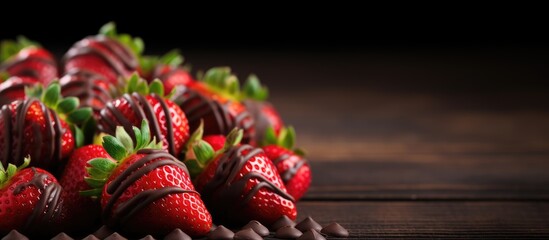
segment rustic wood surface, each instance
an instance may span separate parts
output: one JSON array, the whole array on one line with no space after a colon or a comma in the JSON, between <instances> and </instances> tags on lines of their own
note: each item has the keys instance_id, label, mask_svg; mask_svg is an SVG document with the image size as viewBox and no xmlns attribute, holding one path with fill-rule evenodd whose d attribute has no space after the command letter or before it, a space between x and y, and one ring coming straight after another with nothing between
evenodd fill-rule
<instances>
[{"instance_id":1,"label":"rustic wood surface","mask_svg":"<svg viewBox=\"0 0 549 240\"><path fill-rule=\"evenodd\" d=\"M325 225L335 220L349 229L354 239L396 238L428 239L435 238L549 238L549 98L547 82L549 75L548 49L479 49L469 52L455 49L438 52L378 52L314 54L309 53L286 55L282 53L259 54L255 53L191 53L187 57L199 67L227 64L243 75L253 70L265 82L271 85L272 100L288 123L297 127L298 143L306 149L313 168L313 184L308 194L299 204L300 219L309 215Z\"/></svg>"}]
</instances>

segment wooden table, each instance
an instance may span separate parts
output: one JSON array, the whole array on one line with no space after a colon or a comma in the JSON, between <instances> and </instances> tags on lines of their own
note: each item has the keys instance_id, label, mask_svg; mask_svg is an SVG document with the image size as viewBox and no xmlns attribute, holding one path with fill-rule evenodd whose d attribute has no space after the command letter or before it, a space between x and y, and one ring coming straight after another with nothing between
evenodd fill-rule
<instances>
[{"instance_id":1,"label":"wooden table","mask_svg":"<svg viewBox=\"0 0 549 240\"><path fill-rule=\"evenodd\" d=\"M380 51L313 53L189 53L186 58L199 67L229 64L241 75L253 71L271 86L272 99L288 123L297 127L298 143L308 151L313 170L313 184L308 194L298 205L300 218L310 215L324 225L335 220L350 230L351 238L363 239L390 238L542 238L549 239L549 97L547 85L549 60L547 49L477 49L473 51L452 50L430 52Z\"/></svg>"}]
</instances>

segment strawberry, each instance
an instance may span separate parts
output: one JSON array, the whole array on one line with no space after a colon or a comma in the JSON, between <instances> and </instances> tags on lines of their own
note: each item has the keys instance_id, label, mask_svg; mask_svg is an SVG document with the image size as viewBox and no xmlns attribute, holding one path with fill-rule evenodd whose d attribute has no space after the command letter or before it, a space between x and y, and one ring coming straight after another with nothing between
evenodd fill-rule
<instances>
[{"instance_id":1,"label":"strawberry","mask_svg":"<svg viewBox=\"0 0 549 240\"><path fill-rule=\"evenodd\" d=\"M134 74L129 80L125 91L133 94L126 94L108 103L104 109L100 112L99 127L99 131L109 134L114 134L117 126L123 126L130 134L135 141L135 136L131 130L133 126L139 126L141 121L146 120L151 124L151 134L163 142L164 148L168 150L170 154L177 156L183 150L184 144L189 137L189 128L186 116L182 110L177 105L171 101L163 98L164 94L162 83L156 79L148 87L145 81Z\"/></svg>"},{"instance_id":2,"label":"strawberry","mask_svg":"<svg viewBox=\"0 0 549 240\"><path fill-rule=\"evenodd\" d=\"M138 56L143 50L143 41L139 38L133 38L126 34L117 34L114 23L108 23L101 28L99 35L88 37L74 44L70 50L65 55L63 59L65 73L70 73L73 71L85 70L99 75L114 86L119 86L119 77L128 77L137 70L138 62Z\"/></svg>"},{"instance_id":3,"label":"strawberry","mask_svg":"<svg viewBox=\"0 0 549 240\"><path fill-rule=\"evenodd\" d=\"M39 83L35 78L27 76L12 76L0 84L0 105L4 105L16 100L20 100L25 99L25 94L24 89L27 87L32 87Z\"/></svg>"},{"instance_id":4,"label":"strawberry","mask_svg":"<svg viewBox=\"0 0 549 240\"><path fill-rule=\"evenodd\" d=\"M104 158L96 158L88 162L92 167L88 169L90 177L85 179L93 189L81 193L90 196L100 196L103 218L104 222L111 228L138 236L143 236L148 234L157 235L165 235L178 228L192 236L203 236L209 232L212 224L211 216L193 186L187 169L184 164L179 161L162 148L161 143L156 143L155 138L150 142L150 133L146 120L142 120L141 129L133 126L133 133L136 137L135 142L121 125L116 130L116 137L108 135L103 138L103 146L116 163Z\"/></svg>"},{"instance_id":5,"label":"strawberry","mask_svg":"<svg viewBox=\"0 0 549 240\"><path fill-rule=\"evenodd\" d=\"M0 73L5 76L0 76L0 82L6 80L0 87L0 96L3 96L0 100L0 106L15 100L24 99L24 87L20 84L25 83L28 87L37 83L48 84L57 77L57 65L51 53L39 46L39 44L20 36L17 41L5 41L1 43L0 50ZM10 76L19 78L8 79ZM8 92L12 94L7 95Z\"/></svg>"},{"instance_id":6,"label":"strawberry","mask_svg":"<svg viewBox=\"0 0 549 240\"><path fill-rule=\"evenodd\" d=\"M295 131L292 126L287 128L282 128L279 135L277 137L273 128L268 128L266 132L266 138L262 143L264 152L273 162L281 176L284 183L289 194L293 196L296 201L300 199L305 194L309 187L311 182L311 171L309 163L304 157L304 152L300 149L294 149L295 135Z\"/></svg>"},{"instance_id":7,"label":"strawberry","mask_svg":"<svg viewBox=\"0 0 549 240\"><path fill-rule=\"evenodd\" d=\"M195 81L189 72L188 66L182 66L184 59L177 49L175 49L167 53L160 57L156 56L143 56L140 60L140 66L139 71L141 76L150 81L154 79L159 79L164 85L166 92L171 92L175 89L179 94L182 90L177 88L183 88L190 85Z\"/></svg>"},{"instance_id":8,"label":"strawberry","mask_svg":"<svg viewBox=\"0 0 549 240\"><path fill-rule=\"evenodd\" d=\"M193 83L182 93L174 96L174 100L187 115L191 131L196 131L202 119L204 122L204 135L211 135L219 134L226 135L235 127L241 128L244 132L243 143L249 143L253 144L255 140L255 124L254 120L246 108L240 101L240 96L239 82L235 75L232 75L229 68L214 68L207 71L202 81Z\"/></svg>"},{"instance_id":9,"label":"strawberry","mask_svg":"<svg viewBox=\"0 0 549 240\"><path fill-rule=\"evenodd\" d=\"M73 69L65 74L60 80L63 96L73 96L79 98L82 107L92 107L94 114L97 118L101 109L105 108L106 104L116 96L116 86L110 83L106 78L99 74L80 69Z\"/></svg>"},{"instance_id":10,"label":"strawberry","mask_svg":"<svg viewBox=\"0 0 549 240\"><path fill-rule=\"evenodd\" d=\"M0 236L3 236L13 229L28 235L37 236L50 235L54 232L61 221L62 202L60 197L62 189L53 175L44 170L37 168L25 168L29 163L30 159L26 157L22 164L19 168L12 164L8 164L6 169L0 163L0 220Z\"/></svg>"},{"instance_id":11,"label":"strawberry","mask_svg":"<svg viewBox=\"0 0 549 240\"><path fill-rule=\"evenodd\" d=\"M242 225L252 220L256 220L265 225L270 225L283 216L287 216L292 219L296 219L296 207L293 198L287 193L283 183L275 167L261 149L246 145L238 145L243 134L242 130L233 130L227 137L223 147L218 150L220 137L206 137L211 143L201 139L203 132L202 124L190 139L184 161L193 176L196 188L202 195L204 201L219 225Z\"/></svg>"},{"instance_id":12,"label":"strawberry","mask_svg":"<svg viewBox=\"0 0 549 240\"><path fill-rule=\"evenodd\" d=\"M252 74L248 78L243 87L242 96L244 104L252 116L255 122L256 132L256 142L261 142L265 137L266 130L270 127L274 129L277 136L284 125L282 119L277 111L272 104L266 101L268 97L268 89L264 86L262 86L257 76Z\"/></svg>"},{"instance_id":13,"label":"strawberry","mask_svg":"<svg viewBox=\"0 0 549 240\"><path fill-rule=\"evenodd\" d=\"M9 162L18 165L22 163L25 156L29 155L35 160L30 165L40 167L53 172L70 154L73 150L76 144L81 144L82 137L81 132L74 124L79 124L86 120L91 114L91 109L87 108L77 109L78 103L78 99L74 98L61 98L60 93L60 86L56 83L52 83L44 92L38 87L28 93L41 96L40 99L33 97L23 100L18 100L2 107L0 111L0 154L0 162L6 168Z\"/></svg>"},{"instance_id":14,"label":"strawberry","mask_svg":"<svg viewBox=\"0 0 549 240\"><path fill-rule=\"evenodd\" d=\"M92 159L97 158L103 158L115 162L101 145L87 145L75 150L72 154L65 167L60 179L60 183L64 190L61 197L64 201L65 217L70 225L67 226L65 231L69 231L72 233L84 233L92 230L97 227L100 216L100 203L94 199L80 195L80 191L90 190L89 184L85 182L85 177L89 177L86 169L92 166L87 163Z\"/></svg>"}]
</instances>

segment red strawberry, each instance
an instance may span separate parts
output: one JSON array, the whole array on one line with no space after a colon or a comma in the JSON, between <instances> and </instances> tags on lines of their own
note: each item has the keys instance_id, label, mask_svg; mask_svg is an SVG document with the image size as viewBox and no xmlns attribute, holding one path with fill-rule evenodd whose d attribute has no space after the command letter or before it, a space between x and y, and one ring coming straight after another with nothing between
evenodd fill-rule
<instances>
[{"instance_id":1,"label":"red strawberry","mask_svg":"<svg viewBox=\"0 0 549 240\"><path fill-rule=\"evenodd\" d=\"M147 234L158 235L165 235L178 228L192 236L202 236L208 233L211 227L211 217L191 182L189 174L185 165L161 148L161 144L150 140L149 130L146 121L142 122L141 129L133 128L137 141L133 141L121 126L116 128L116 137L106 135L103 139L103 146L111 156L119 162L115 164L108 160L100 158L93 159L89 163L92 167L88 171L91 177L86 181L95 189L83 192L84 194L100 196L104 222L111 228L139 236L143 236Z\"/></svg>"},{"instance_id":2,"label":"red strawberry","mask_svg":"<svg viewBox=\"0 0 549 240\"><path fill-rule=\"evenodd\" d=\"M20 77L16 76L12 76L0 84L0 105L4 105L16 100L20 100L25 99L25 95L24 88L29 87L35 86L38 82L35 78L26 76L22 76Z\"/></svg>"},{"instance_id":3,"label":"red strawberry","mask_svg":"<svg viewBox=\"0 0 549 240\"><path fill-rule=\"evenodd\" d=\"M63 59L64 65L64 72L69 73L73 71L83 70L94 73L99 75L110 83L115 86L119 86L119 77L128 77L137 70L138 62L136 56L142 52L143 48L143 44L141 38L132 38L126 34L117 35L114 23L107 23L100 31L100 35L88 37L74 44L72 48L66 53Z\"/></svg>"},{"instance_id":4,"label":"red strawberry","mask_svg":"<svg viewBox=\"0 0 549 240\"><path fill-rule=\"evenodd\" d=\"M51 171L55 171L57 166L61 165L63 159L67 158L73 150L76 143L80 143L81 137L80 132L75 128L76 132L72 131L66 121L75 124L81 123L91 115L91 109L87 108L77 109L78 99L72 98L61 99L59 92L60 90L59 84L55 83L49 86L41 95L41 100L33 97L26 100L19 100L3 106L0 111L0 156L0 163L7 167L8 163L12 163L18 165L22 163L25 156L29 155L35 160L31 164Z\"/></svg>"},{"instance_id":5,"label":"red strawberry","mask_svg":"<svg viewBox=\"0 0 549 240\"><path fill-rule=\"evenodd\" d=\"M186 116L180 108L176 104L169 100L163 98L164 94L162 84L158 81L153 81L149 88L144 80L140 79L137 75L133 75L128 82L127 91L134 93L125 95L108 103L104 109L100 112L99 127L99 131L110 134L114 134L117 126L122 126L128 131L134 140L136 136L132 132L132 126L139 126L140 122L146 120L150 123L152 135L164 143L164 149L168 150L171 155L178 156L183 149L185 143L189 137L189 128Z\"/></svg>"},{"instance_id":6,"label":"red strawberry","mask_svg":"<svg viewBox=\"0 0 549 240\"><path fill-rule=\"evenodd\" d=\"M241 225L253 220L257 220L265 225L270 225L284 215L292 219L296 219L296 207L293 198L287 193L283 183L275 167L261 149L246 145L237 145L242 137L242 130L233 130L228 136L223 148L217 150L204 140L200 140L202 133L202 125L194 134L189 142L185 162L194 178L196 188L201 194L205 202L218 224L231 225ZM218 146L219 137L205 139L212 140L212 145Z\"/></svg>"},{"instance_id":7,"label":"red strawberry","mask_svg":"<svg viewBox=\"0 0 549 240\"><path fill-rule=\"evenodd\" d=\"M150 81L158 78L164 85L165 91L169 93L175 89L177 96L184 90L184 87L191 85L195 81L187 69L182 64L184 59L177 49L175 49L167 53L160 57L154 56L145 56L140 59L140 67L139 71L141 76Z\"/></svg>"},{"instance_id":8,"label":"red strawberry","mask_svg":"<svg viewBox=\"0 0 549 240\"><path fill-rule=\"evenodd\" d=\"M4 72L6 76L0 78L6 80L0 87L0 106L15 100L24 99L24 88L21 84L23 81L28 87L37 83L48 84L58 76L56 62L49 52L35 43L23 37L19 37L18 41L3 41L0 50L0 73ZM10 76L19 78L6 79Z\"/></svg>"},{"instance_id":9,"label":"red strawberry","mask_svg":"<svg viewBox=\"0 0 549 240\"><path fill-rule=\"evenodd\" d=\"M55 177L46 171L38 168L25 168L28 164L30 160L27 157L19 169L10 163L6 169L0 165L0 220L0 236L3 236L13 229L28 235L39 236L52 234L57 229L61 220L62 202L60 198L62 189Z\"/></svg>"},{"instance_id":10,"label":"red strawberry","mask_svg":"<svg viewBox=\"0 0 549 240\"><path fill-rule=\"evenodd\" d=\"M67 73L59 80L62 88L62 96L73 96L79 98L82 107L91 107L93 110L96 117L98 117L101 110L105 107L108 102L114 98L116 90L116 87L105 78L102 75L79 69L74 69Z\"/></svg>"},{"instance_id":11,"label":"red strawberry","mask_svg":"<svg viewBox=\"0 0 549 240\"><path fill-rule=\"evenodd\" d=\"M304 157L303 151L298 149L293 150L293 146L295 141L295 130L291 127L281 129L280 133L277 138L273 129L269 127L266 133L266 138L263 142L265 154L272 160L281 176L287 190L297 201L305 194L309 187L311 182L311 171L309 163Z\"/></svg>"},{"instance_id":12,"label":"red strawberry","mask_svg":"<svg viewBox=\"0 0 549 240\"><path fill-rule=\"evenodd\" d=\"M203 82L195 82L181 94L174 96L174 100L186 114L188 118L191 131L195 131L203 119L204 123L204 135L210 135L221 134L226 135L235 127L243 129L244 132L243 143L249 143L253 144L255 141L255 121L240 100L240 92L238 80L235 75L232 75L229 68L213 68L206 72Z\"/></svg>"},{"instance_id":13,"label":"red strawberry","mask_svg":"<svg viewBox=\"0 0 549 240\"><path fill-rule=\"evenodd\" d=\"M90 190L88 183L86 183L85 178L88 174L86 169L90 167L88 161L95 158L104 158L110 160L115 163L101 145L88 145L77 149L73 152L65 167L60 179L60 183L63 188L62 198L64 201L65 216L68 224L65 231L69 231L72 233L84 233L97 227L100 214L100 202L94 199L80 195L80 191Z\"/></svg>"}]
</instances>

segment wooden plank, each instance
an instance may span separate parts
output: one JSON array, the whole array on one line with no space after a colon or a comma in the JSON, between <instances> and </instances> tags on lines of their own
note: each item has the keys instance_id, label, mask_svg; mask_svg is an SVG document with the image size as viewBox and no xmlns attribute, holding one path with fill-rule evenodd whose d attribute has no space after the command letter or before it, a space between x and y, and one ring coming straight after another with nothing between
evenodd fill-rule
<instances>
[{"instance_id":1,"label":"wooden plank","mask_svg":"<svg viewBox=\"0 0 549 240\"><path fill-rule=\"evenodd\" d=\"M373 199L377 200L390 199L412 200L417 199L428 199L439 200L447 199L522 200L528 199L549 200L549 175L547 171L549 167L549 162L545 156L534 156L516 157L510 156L489 158L485 156L481 159L473 158L448 157L445 161L363 161L325 162L321 161L311 162L313 173L313 183L305 198L317 200L344 199L350 200Z\"/></svg>"},{"instance_id":2,"label":"wooden plank","mask_svg":"<svg viewBox=\"0 0 549 240\"><path fill-rule=\"evenodd\" d=\"M350 230L351 238L360 239L398 239L402 238L423 239L442 238L463 239L519 238L538 239L549 239L549 203L536 201L528 202L473 202L461 201L427 202L421 201L347 202L343 201L331 202L317 202L303 201L298 204L299 210L298 220L310 215L323 226L332 222L337 222Z\"/></svg>"}]
</instances>

